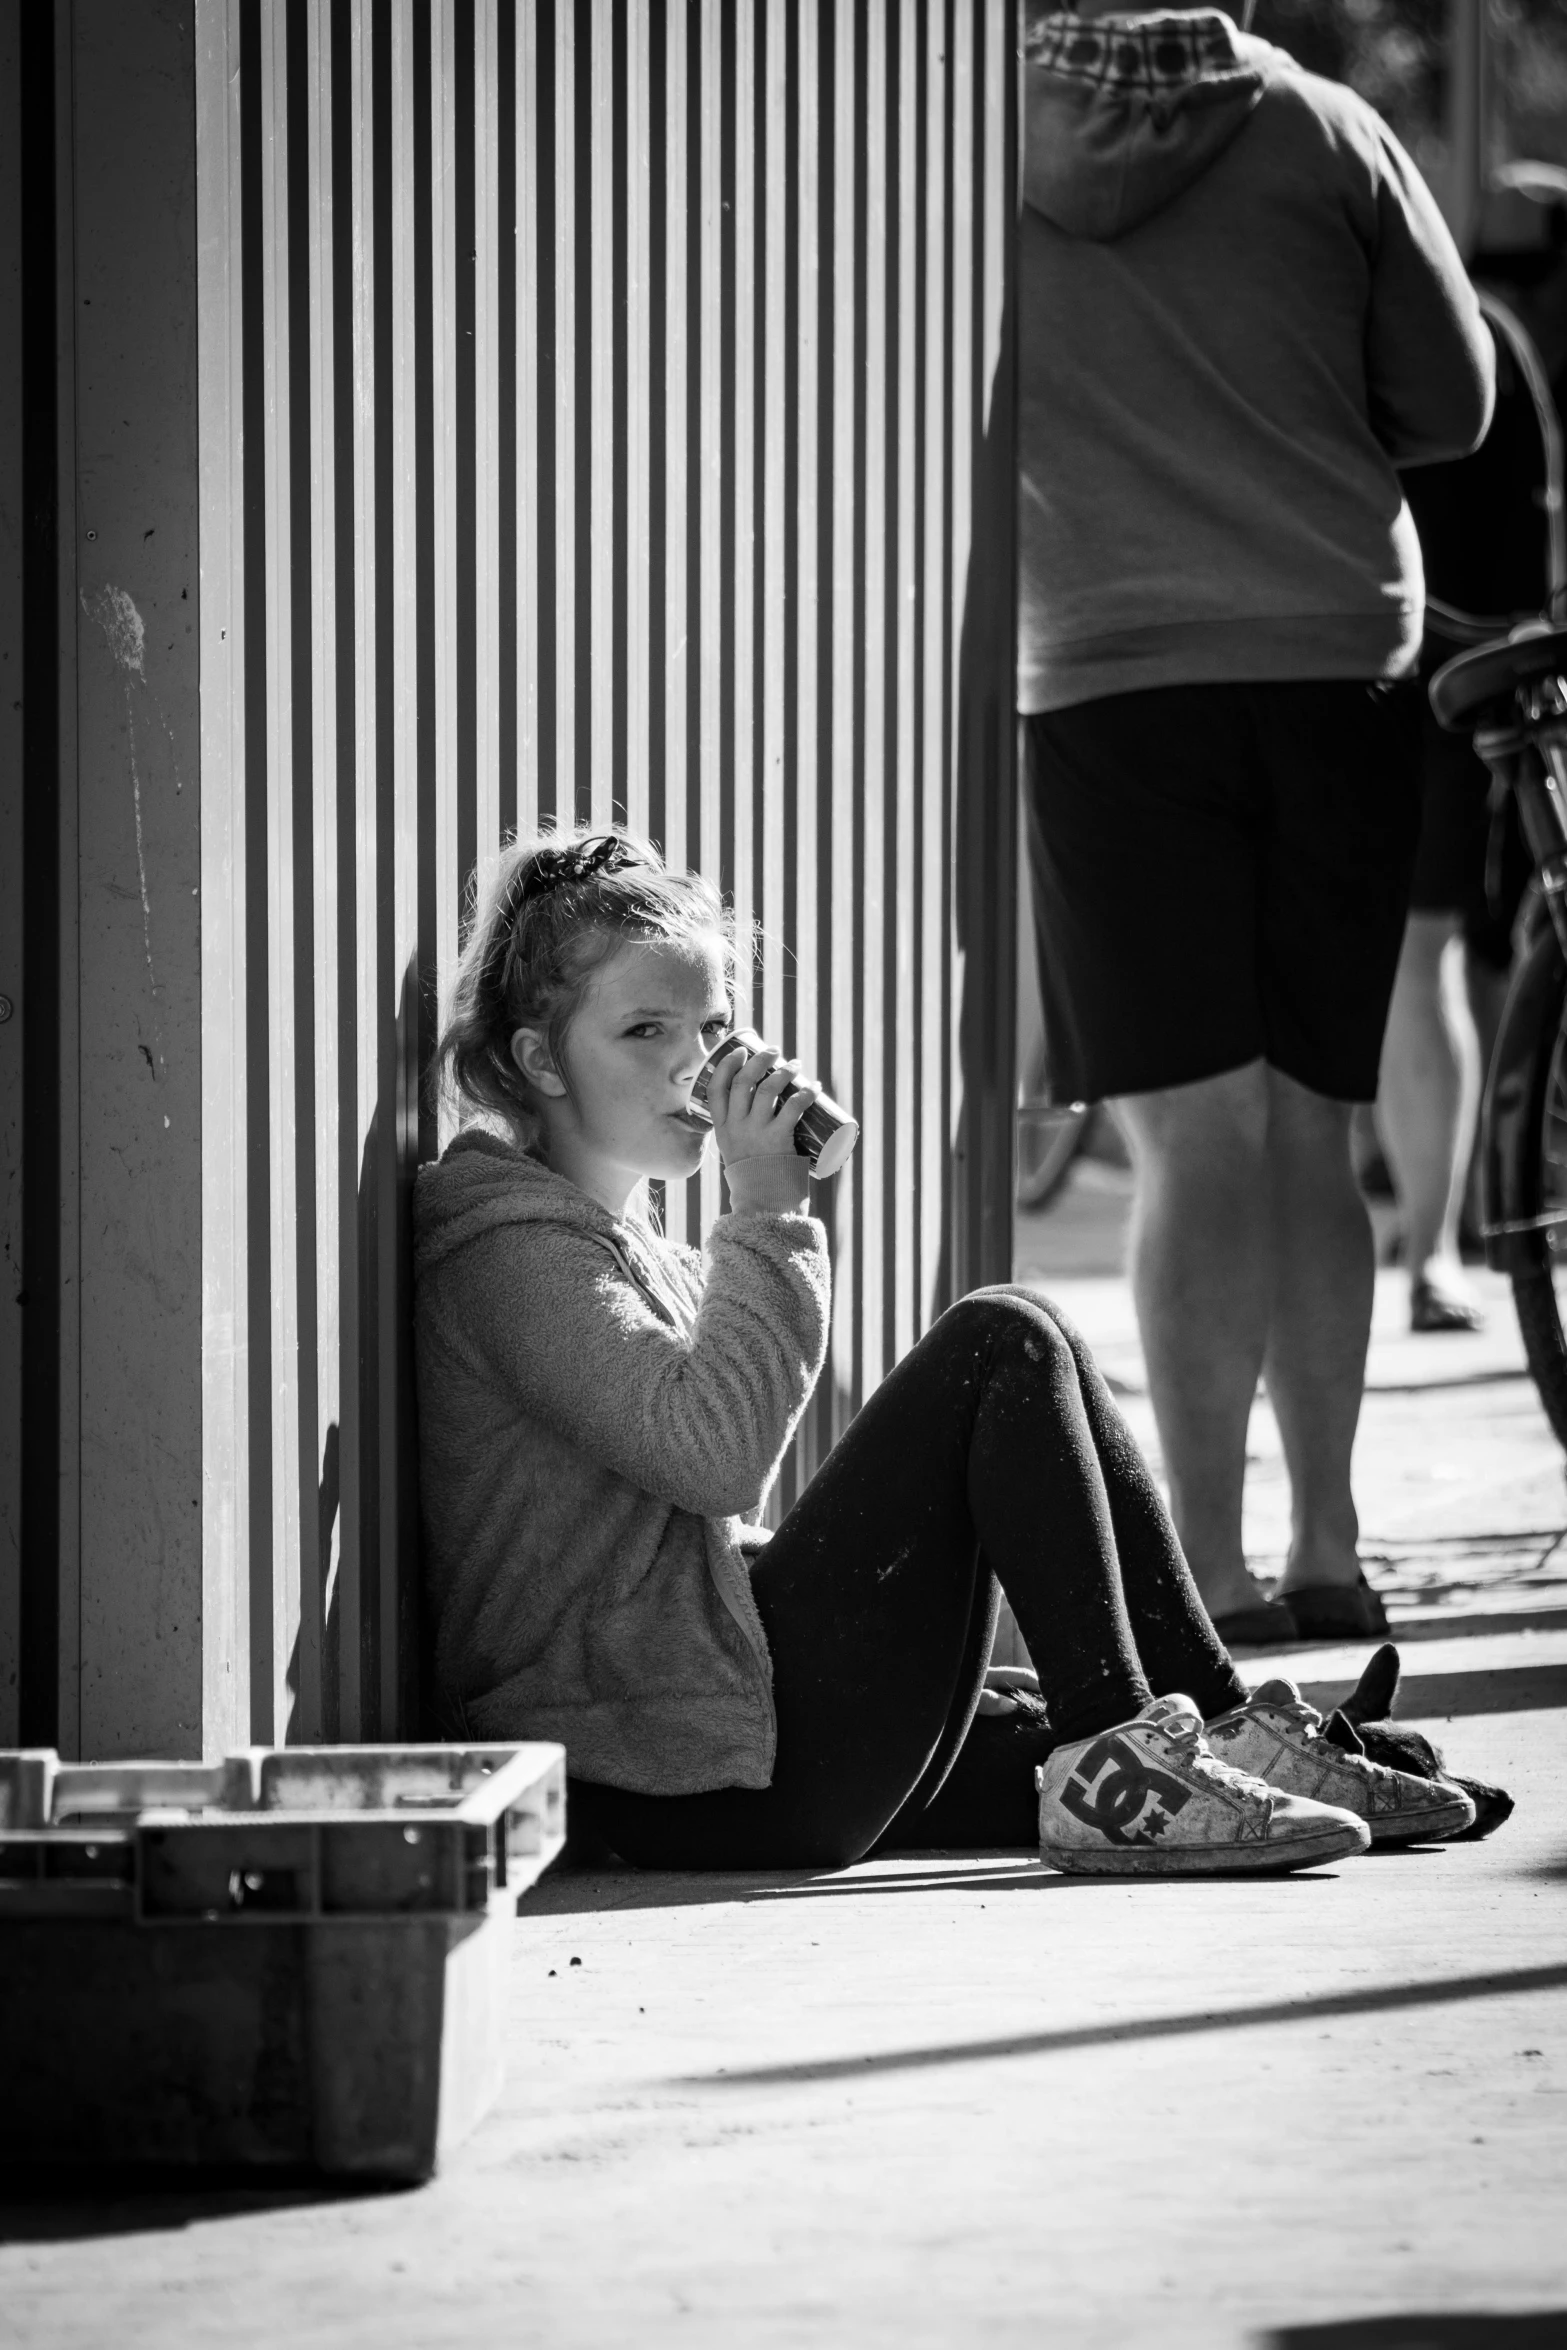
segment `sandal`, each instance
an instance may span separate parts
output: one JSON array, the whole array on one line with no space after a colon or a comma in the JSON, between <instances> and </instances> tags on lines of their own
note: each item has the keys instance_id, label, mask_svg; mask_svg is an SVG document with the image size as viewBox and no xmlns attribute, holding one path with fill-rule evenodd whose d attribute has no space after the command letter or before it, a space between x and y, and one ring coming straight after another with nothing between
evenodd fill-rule
<instances>
[{"instance_id":1,"label":"sandal","mask_svg":"<svg viewBox=\"0 0 1567 2350\"><path fill-rule=\"evenodd\" d=\"M1381 1597L1370 1587L1362 1569L1355 1585L1319 1585L1294 1588L1283 1596L1303 1639L1319 1640L1346 1636L1386 1637L1390 1627Z\"/></svg>"},{"instance_id":2,"label":"sandal","mask_svg":"<svg viewBox=\"0 0 1567 2350\"><path fill-rule=\"evenodd\" d=\"M1292 1605L1280 1598L1214 1615L1212 1620L1215 1631L1226 1646L1270 1646L1296 1642L1301 1638Z\"/></svg>"},{"instance_id":3,"label":"sandal","mask_svg":"<svg viewBox=\"0 0 1567 2350\"><path fill-rule=\"evenodd\" d=\"M1484 1313L1477 1304L1440 1289L1427 1279L1412 1281L1410 1296L1410 1329L1417 1334L1447 1332L1476 1332L1484 1327Z\"/></svg>"}]
</instances>

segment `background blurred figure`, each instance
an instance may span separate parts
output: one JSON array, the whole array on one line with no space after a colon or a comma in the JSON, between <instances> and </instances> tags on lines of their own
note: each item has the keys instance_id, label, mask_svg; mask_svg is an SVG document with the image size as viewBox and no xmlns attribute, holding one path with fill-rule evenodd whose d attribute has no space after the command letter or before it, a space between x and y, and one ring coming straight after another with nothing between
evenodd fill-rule
<instances>
[{"instance_id":1,"label":"background blurred figure","mask_svg":"<svg viewBox=\"0 0 1567 2350\"><path fill-rule=\"evenodd\" d=\"M1409 1273L1411 1326L1418 1331L1474 1329L1482 1319L1461 1265L1460 1234L1481 1085L1505 990L1514 917L1530 870L1510 803L1492 829L1487 772L1468 739L1443 732L1426 706L1423 715L1423 819L1407 924L1383 1048L1377 1122L1400 1204L1401 1252ZM1482 448L1456 462L1407 470L1403 484L1421 538L1428 598L1422 681L1468 642L1443 617L1443 606L1494 619L1499 628L1539 610L1563 574L1561 435L1547 362L1523 321L1535 320L1559 366L1567 351L1567 208L1547 174L1539 199L1517 184L1496 192L1482 217L1477 280L1500 279L1506 294L1482 288L1481 299L1497 350L1497 401ZM1501 249L1508 224L1522 243Z\"/></svg>"},{"instance_id":2,"label":"background blurred figure","mask_svg":"<svg viewBox=\"0 0 1567 2350\"><path fill-rule=\"evenodd\" d=\"M1024 192L1020 260L1020 706L1052 1099L1116 1099L1137 1170L1131 1277L1176 1524L1204 1598L1229 1640L1379 1629L1385 1620L1361 1573L1350 1474L1375 1282L1370 1228L1349 1161L1350 1104L1373 1096L1419 821L1417 659L1423 621L1418 548L1393 465L1446 458L1476 445L1488 422L1493 359L1471 288L1425 183L1369 106L1203 6L1139 17L1087 0L1076 14L1034 17L1026 30ZM1247 1424L1264 1362L1291 1478L1293 1529L1282 1604L1269 1604L1245 1566L1240 1523Z\"/></svg>"}]
</instances>

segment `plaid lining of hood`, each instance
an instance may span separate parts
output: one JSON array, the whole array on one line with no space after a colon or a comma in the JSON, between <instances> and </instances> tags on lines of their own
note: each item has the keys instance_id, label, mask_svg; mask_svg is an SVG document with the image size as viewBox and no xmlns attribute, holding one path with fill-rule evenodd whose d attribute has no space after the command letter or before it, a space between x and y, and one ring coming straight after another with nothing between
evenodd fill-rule
<instances>
[{"instance_id":1,"label":"plaid lining of hood","mask_svg":"<svg viewBox=\"0 0 1567 2350\"><path fill-rule=\"evenodd\" d=\"M1234 72L1244 64L1235 47L1233 26L1227 16L1217 11L1201 14L1164 14L1089 21L1069 13L1056 13L1036 22L1026 34L1024 52L1027 64L1089 87L1152 96L1172 93L1211 74Z\"/></svg>"}]
</instances>

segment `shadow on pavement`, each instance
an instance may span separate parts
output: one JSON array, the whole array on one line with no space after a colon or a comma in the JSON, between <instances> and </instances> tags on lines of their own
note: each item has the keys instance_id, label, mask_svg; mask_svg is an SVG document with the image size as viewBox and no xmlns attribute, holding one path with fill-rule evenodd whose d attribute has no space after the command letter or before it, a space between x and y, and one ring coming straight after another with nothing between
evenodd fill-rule
<instances>
[{"instance_id":1,"label":"shadow on pavement","mask_svg":"<svg viewBox=\"0 0 1567 2350\"><path fill-rule=\"evenodd\" d=\"M1351 2319L1280 2329L1255 2338L1256 2350L1560 2350L1567 2337L1567 2310L1554 2312L1405 2314Z\"/></svg>"},{"instance_id":2,"label":"shadow on pavement","mask_svg":"<svg viewBox=\"0 0 1567 2350\"><path fill-rule=\"evenodd\" d=\"M518 1915L525 1918L821 1898L841 1900L921 1893L1071 1893L1088 1900L1095 1889L1136 1887L1141 1894L1206 1882L1237 1883L1228 1872L1190 1872L1160 1877L1074 1877L1044 1868L1036 1858L1006 1854L975 1866L976 1855L964 1852L964 1866L860 1875L849 1871L784 1873L731 1871L685 1874L635 1870L629 1867L548 1876L519 1900ZM1278 1888L1335 1882L1338 1871L1323 1867L1289 1873L1261 1872L1252 1881Z\"/></svg>"},{"instance_id":3,"label":"shadow on pavement","mask_svg":"<svg viewBox=\"0 0 1567 2350\"><path fill-rule=\"evenodd\" d=\"M966 1867L859 1876L846 1871L676 1873L638 1870L624 1865L547 1876L519 1900L519 1916L566 1916L625 1910L664 1909L818 1897L847 1897L872 1893L1048 1890L1071 1882L1043 1869L1035 1858L1006 1853L973 1866L976 1856L965 1854Z\"/></svg>"},{"instance_id":4,"label":"shadow on pavement","mask_svg":"<svg viewBox=\"0 0 1567 2350\"><path fill-rule=\"evenodd\" d=\"M1013 2057L1056 2053L1279 2023L1319 2022L1325 2019L1567 1987L1567 1964L1463 1976L1242 2007L1072 2028L803 2063L758 2067L682 2077L677 2086L750 2086L812 2083Z\"/></svg>"},{"instance_id":5,"label":"shadow on pavement","mask_svg":"<svg viewBox=\"0 0 1567 2350\"><path fill-rule=\"evenodd\" d=\"M66 2171L0 2167L0 2244L48 2243L174 2231L197 2223L306 2206L352 2202L410 2191L406 2183L342 2182L307 2173L274 2173L260 2181L254 2171L126 2169L112 2166Z\"/></svg>"}]
</instances>

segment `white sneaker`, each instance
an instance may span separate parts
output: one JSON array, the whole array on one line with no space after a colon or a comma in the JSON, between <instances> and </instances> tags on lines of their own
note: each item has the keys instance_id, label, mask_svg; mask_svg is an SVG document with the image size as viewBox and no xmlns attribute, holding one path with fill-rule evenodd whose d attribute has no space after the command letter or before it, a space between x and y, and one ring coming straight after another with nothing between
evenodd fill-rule
<instances>
[{"instance_id":1,"label":"white sneaker","mask_svg":"<svg viewBox=\"0 0 1567 2350\"><path fill-rule=\"evenodd\" d=\"M1347 1811L1285 1792L1215 1756L1204 1737L1201 1714L1189 1697L1177 1694L1153 1700L1132 1721L1058 1748L1037 1770L1041 1858L1060 1871L1090 1874L1248 1873L1288 1871L1362 1852L1370 1840L1364 1821Z\"/></svg>"},{"instance_id":2,"label":"white sneaker","mask_svg":"<svg viewBox=\"0 0 1567 2350\"><path fill-rule=\"evenodd\" d=\"M1215 1754L1223 1761L1259 1774L1290 1793L1353 1812L1366 1821L1374 1846L1442 1839L1473 1825L1474 1804L1462 1790L1441 1779L1425 1779L1372 1761L1368 1756L1341 1748L1323 1734L1323 1719L1289 1679L1278 1677L1261 1684L1248 1703L1211 1722L1206 1733Z\"/></svg>"}]
</instances>

